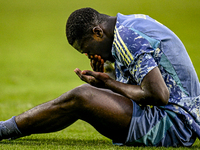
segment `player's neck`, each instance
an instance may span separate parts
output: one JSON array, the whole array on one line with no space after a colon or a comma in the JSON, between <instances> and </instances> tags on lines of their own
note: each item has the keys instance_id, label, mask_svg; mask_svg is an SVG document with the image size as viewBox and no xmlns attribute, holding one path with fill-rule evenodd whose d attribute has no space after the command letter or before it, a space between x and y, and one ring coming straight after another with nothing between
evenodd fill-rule
<instances>
[{"instance_id":1,"label":"player's neck","mask_svg":"<svg viewBox=\"0 0 200 150\"><path fill-rule=\"evenodd\" d=\"M113 38L114 34L114 32L116 21L116 19L118 18L114 17L111 16L106 19L108 20L101 24L101 25L104 30L104 31L107 35L108 37Z\"/></svg>"}]
</instances>

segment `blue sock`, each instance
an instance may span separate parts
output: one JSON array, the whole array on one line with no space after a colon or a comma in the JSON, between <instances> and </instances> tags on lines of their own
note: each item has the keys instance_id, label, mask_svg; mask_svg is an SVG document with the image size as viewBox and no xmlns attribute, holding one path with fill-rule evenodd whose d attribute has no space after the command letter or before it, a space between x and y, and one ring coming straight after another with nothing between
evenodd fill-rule
<instances>
[{"instance_id":1,"label":"blue sock","mask_svg":"<svg viewBox=\"0 0 200 150\"><path fill-rule=\"evenodd\" d=\"M19 130L15 121L15 116L10 119L5 121L0 122L0 141L3 139L15 139L22 136L22 134Z\"/></svg>"}]
</instances>

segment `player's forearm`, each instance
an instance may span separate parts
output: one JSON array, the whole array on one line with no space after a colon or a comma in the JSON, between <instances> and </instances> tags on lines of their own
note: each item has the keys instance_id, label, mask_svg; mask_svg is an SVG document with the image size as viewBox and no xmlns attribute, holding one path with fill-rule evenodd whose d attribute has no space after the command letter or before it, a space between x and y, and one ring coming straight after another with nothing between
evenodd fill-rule
<instances>
[{"instance_id":1,"label":"player's forearm","mask_svg":"<svg viewBox=\"0 0 200 150\"><path fill-rule=\"evenodd\" d=\"M138 103L142 103L142 99L143 101L145 97L144 98L145 94L143 90L142 90L140 86L136 85L125 84L117 81L113 80L110 79L110 80L106 82L106 88L110 89L115 92L120 94L133 100Z\"/></svg>"},{"instance_id":2,"label":"player's forearm","mask_svg":"<svg viewBox=\"0 0 200 150\"><path fill-rule=\"evenodd\" d=\"M120 94L131 99L137 103L139 104L146 105L163 105L163 104L158 97L157 97L151 93L144 87L142 87L138 85L132 85L119 82L112 79L109 79L106 83L106 88L110 89L115 92Z\"/></svg>"}]
</instances>

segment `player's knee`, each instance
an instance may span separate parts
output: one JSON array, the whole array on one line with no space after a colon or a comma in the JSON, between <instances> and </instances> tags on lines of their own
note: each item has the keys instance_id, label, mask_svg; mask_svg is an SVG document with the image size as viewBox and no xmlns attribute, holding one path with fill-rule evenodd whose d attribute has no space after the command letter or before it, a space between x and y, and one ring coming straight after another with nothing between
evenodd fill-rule
<instances>
[{"instance_id":1,"label":"player's knee","mask_svg":"<svg viewBox=\"0 0 200 150\"><path fill-rule=\"evenodd\" d=\"M80 107L81 109L86 102L90 99L92 88L90 85L85 84L80 86L79 86L64 94L59 97L57 102L58 102L57 104L64 106L68 103L69 105L69 103L75 107Z\"/></svg>"},{"instance_id":2,"label":"player's knee","mask_svg":"<svg viewBox=\"0 0 200 150\"><path fill-rule=\"evenodd\" d=\"M92 89L92 86L87 84L82 84L84 85L79 86L72 90L72 93L74 97L77 97L75 98L79 101L85 101L91 96L92 92L91 93Z\"/></svg>"}]
</instances>

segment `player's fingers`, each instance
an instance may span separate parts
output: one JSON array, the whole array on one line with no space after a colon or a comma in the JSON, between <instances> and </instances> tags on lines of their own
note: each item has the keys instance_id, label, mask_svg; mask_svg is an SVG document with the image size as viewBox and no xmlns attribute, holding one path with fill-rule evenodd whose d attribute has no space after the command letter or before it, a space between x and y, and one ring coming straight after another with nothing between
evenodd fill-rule
<instances>
[{"instance_id":1,"label":"player's fingers","mask_svg":"<svg viewBox=\"0 0 200 150\"><path fill-rule=\"evenodd\" d=\"M82 75L81 73L81 70L77 68L73 71L79 76L80 79Z\"/></svg>"},{"instance_id":2,"label":"player's fingers","mask_svg":"<svg viewBox=\"0 0 200 150\"><path fill-rule=\"evenodd\" d=\"M104 61L105 60L101 59L101 64L104 65Z\"/></svg>"},{"instance_id":3,"label":"player's fingers","mask_svg":"<svg viewBox=\"0 0 200 150\"><path fill-rule=\"evenodd\" d=\"M88 70L84 70L83 69L82 74L92 76L96 78L97 74L96 72Z\"/></svg>"},{"instance_id":4,"label":"player's fingers","mask_svg":"<svg viewBox=\"0 0 200 150\"><path fill-rule=\"evenodd\" d=\"M94 55L94 59L98 60L96 59L98 59L98 55Z\"/></svg>"},{"instance_id":5,"label":"player's fingers","mask_svg":"<svg viewBox=\"0 0 200 150\"><path fill-rule=\"evenodd\" d=\"M96 62L93 58L91 61L92 68L95 72L96 70Z\"/></svg>"},{"instance_id":6,"label":"player's fingers","mask_svg":"<svg viewBox=\"0 0 200 150\"><path fill-rule=\"evenodd\" d=\"M92 61L90 61L90 65L92 69L93 71L94 69L94 65L93 67Z\"/></svg>"},{"instance_id":7,"label":"player's fingers","mask_svg":"<svg viewBox=\"0 0 200 150\"><path fill-rule=\"evenodd\" d=\"M77 74L78 74L82 71L78 68L77 68L73 71Z\"/></svg>"},{"instance_id":8,"label":"player's fingers","mask_svg":"<svg viewBox=\"0 0 200 150\"><path fill-rule=\"evenodd\" d=\"M103 68L104 62L104 61L101 57L100 55L96 55L89 57L93 59L89 59L91 60L91 64L90 64L94 72L95 71L100 72L104 72L104 66Z\"/></svg>"},{"instance_id":9,"label":"player's fingers","mask_svg":"<svg viewBox=\"0 0 200 150\"><path fill-rule=\"evenodd\" d=\"M97 72L101 72L101 56L99 55L95 55L96 65L96 70Z\"/></svg>"},{"instance_id":10,"label":"player's fingers","mask_svg":"<svg viewBox=\"0 0 200 150\"><path fill-rule=\"evenodd\" d=\"M100 66L101 72L104 72L104 61L105 60L101 59L101 65Z\"/></svg>"},{"instance_id":11,"label":"player's fingers","mask_svg":"<svg viewBox=\"0 0 200 150\"><path fill-rule=\"evenodd\" d=\"M92 55L88 55L89 60L90 59L93 59L95 57Z\"/></svg>"},{"instance_id":12,"label":"player's fingers","mask_svg":"<svg viewBox=\"0 0 200 150\"><path fill-rule=\"evenodd\" d=\"M101 56L98 56L98 61L101 61Z\"/></svg>"},{"instance_id":13,"label":"player's fingers","mask_svg":"<svg viewBox=\"0 0 200 150\"><path fill-rule=\"evenodd\" d=\"M103 70L104 66L103 68L104 64L104 60L100 57L102 56L98 56L98 71L100 72L104 72L104 68Z\"/></svg>"},{"instance_id":14,"label":"player's fingers","mask_svg":"<svg viewBox=\"0 0 200 150\"><path fill-rule=\"evenodd\" d=\"M86 82L89 83L91 79L90 80L91 76L89 76L85 75L85 72L80 70L81 69L76 68L74 71L78 76L81 80Z\"/></svg>"},{"instance_id":15,"label":"player's fingers","mask_svg":"<svg viewBox=\"0 0 200 150\"><path fill-rule=\"evenodd\" d=\"M100 70L100 62L98 60L96 63L96 71L99 72Z\"/></svg>"}]
</instances>

